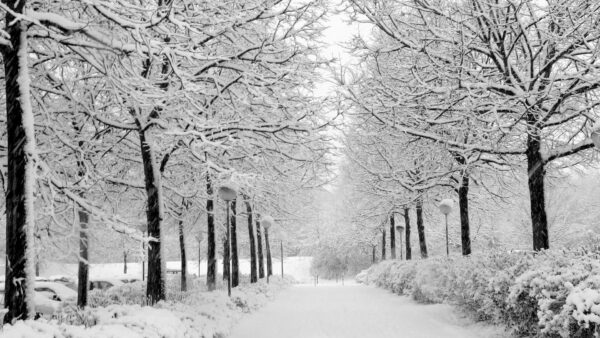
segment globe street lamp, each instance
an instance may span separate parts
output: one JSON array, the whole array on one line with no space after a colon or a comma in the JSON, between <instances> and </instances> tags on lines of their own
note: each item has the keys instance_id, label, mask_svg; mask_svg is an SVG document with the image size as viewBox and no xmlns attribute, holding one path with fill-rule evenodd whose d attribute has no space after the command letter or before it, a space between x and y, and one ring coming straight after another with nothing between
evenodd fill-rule
<instances>
[{"instance_id":1,"label":"globe street lamp","mask_svg":"<svg viewBox=\"0 0 600 338\"><path fill-rule=\"evenodd\" d=\"M452 209L454 202L452 199L445 199L440 202L439 207L440 212L445 215L445 225L446 241L446 245L447 255L449 258L449 250L448 229L448 215L452 210Z\"/></svg>"},{"instance_id":2,"label":"globe street lamp","mask_svg":"<svg viewBox=\"0 0 600 338\"><path fill-rule=\"evenodd\" d=\"M274 220L271 216L267 215L263 215L261 222L264 232L266 249L267 259L267 283L269 283L269 276L272 275L272 263L270 246L269 241L268 231L270 227L274 224Z\"/></svg>"},{"instance_id":3,"label":"globe street lamp","mask_svg":"<svg viewBox=\"0 0 600 338\"><path fill-rule=\"evenodd\" d=\"M404 226L400 225L396 225L396 231L398 232L399 236L399 240L400 256L401 261L403 258L403 253L402 240L404 228Z\"/></svg>"},{"instance_id":4,"label":"globe street lamp","mask_svg":"<svg viewBox=\"0 0 600 338\"><path fill-rule=\"evenodd\" d=\"M228 296L231 296L231 245L230 222L230 202L236 198L237 194L237 189L235 185L231 183L226 183L221 186L218 191L219 197L226 202L227 215L227 219L226 223L227 227L227 247L223 249L227 250L227 264L229 271L227 278L228 286Z\"/></svg>"}]
</instances>

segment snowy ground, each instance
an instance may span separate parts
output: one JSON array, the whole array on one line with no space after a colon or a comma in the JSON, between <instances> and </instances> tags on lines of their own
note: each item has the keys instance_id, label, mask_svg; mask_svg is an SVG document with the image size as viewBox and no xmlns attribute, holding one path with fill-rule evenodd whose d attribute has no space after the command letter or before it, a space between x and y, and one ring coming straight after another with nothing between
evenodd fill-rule
<instances>
[{"instance_id":1,"label":"snowy ground","mask_svg":"<svg viewBox=\"0 0 600 338\"><path fill-rule=\"evenodd\" d=\"M375 337L380 338L393 337L419 338L448 337L467 338L484 337L488 338L511 337L503 329L478 323L473 323L456 312L454 308L448 305L423 305L415 303L406 297L401 297L375 287L353 284L339 285L326 284L316 287L309 285L299 285L282 292L276 300L257 312L243 318L232 331L231 338L278 338L283 336L289 338L331 338L335 337L346 338L358 337L363 338Z\"/></svg>"}]
</instances>

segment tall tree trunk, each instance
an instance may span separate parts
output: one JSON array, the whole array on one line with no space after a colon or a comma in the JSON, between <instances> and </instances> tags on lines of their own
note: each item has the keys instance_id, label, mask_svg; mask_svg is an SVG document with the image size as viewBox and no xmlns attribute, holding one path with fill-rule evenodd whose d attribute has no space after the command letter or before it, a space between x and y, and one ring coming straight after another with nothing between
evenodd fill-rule
<instances>
[{"instance_id":1,"label":"tall tree trunk","mask_svg":"<svg viewBox=\"0 0 600 338\"><path fill-rule=\"evenodd\" d=\"M258 219L258 215L257 213L256 228L257 241L258 257L258 268L259 278L264 278L265 276L264 264L264 260L262 244L262 239L260 222Z\"/></svg>"},{"instance_id":2,"label":"tall tree trunk","mask_svg":"<svg viewBox=\"0 0 600 338\"><path fill-rule=\"evenodd\" d=\"M530 131L530 135L528 135L527 148L526 152L528 165L528 182L530 197L531 214L533 235L533 249L537 251L549 248L549 241L547 217L545 207L545 189L544 185L545 171L542 155L540 151L541 145L540 137L538 133Z\"/></svg>"},{"instance_id":3,"label":"tall tree trunk","mask_svg":"<svg viewBox=\"0 0 600 338\"><path fill-rule=\"evenodd\" d=\"M266 248L266 252L267 258L266 256L267 264L267 276L272 276L272 259L270 247L269 237L268 230L264 229L265 242Z\"/></svg>"},{"instance_id":4,"label":"tall tree trunk","mask_svg":"<svg viewBox=\"0 0 600 338\"><path fill-rule=\"evenodd\" d=\"M461 225L461 232L462 254L466 256L471 254L470 227L469 220L468 197L469 189L469 175L465 170L462 174L462 182L458 190L459 200L459 205Z\"/></svg>"},{"instance_id":5,"label":"tall tree trunk","mask_svg":"<svg viewBox=\"0 0 600 338\"><path fill-rule=\"evenodd\" d=\"M181 265L181 291L187 291L187 261L185 247L184 226L183 228L184 223L181 217L178 222L179 238L180 251ZM183 218L183 213L179 215ZM182 202L185 204L185 201Z\"/></svg>"},{"instance_id":6,"label":"tall tree trunk","mask_svg":"<svg viewBox=\"0 0 600 338\"><path fill-rule=\"evenodd\" d=\"M209 174L207 173L206 181L207 193L206 207L207 215L207 287L210 292L216 289L216 279L217 269L216 248L215 231L213 197L213 187Z\"/></svg>"},{"instance_id":7,"label":"tall tree trunk","mask_svg":"<svg viewBox=\"0 0 600 338\"><path fill-rule=\"evenodd\" d=\"M123 271L124 274L127 274L127 252L125 249L123 252L123 260L124 264Z\"/></svg>"},{"instance_id":8,"label":"tall tree trunk","mask_svg":"<svg viewBox=\"0 0 600 338\"><path fill-rule=\"evenodd\" d=\"M88 232L89 216L87 212L80 209L78 212L80 229L79 244L80 244L79 251L78 278L78 295L77 306L80 308L87 306L88 292L89 268L88 243L89 245L88 236Z\"/></svg>"},{"instance_id":9,"label":"tall tree trunk","mask_svg":"<svg viewBox=\"0 0 600 338\"><path fill-rule=\"evenodd\" d=\"M150 239L148 247L148 270L146 294L148 303L152 304L165 299L165 269L162 252L163 248L163 241L162 224L163 220L162 207L162 191L159 171L156 165L151 146L147 138L147 128L144 128L138 120L139 134L144 171L145 181L145 187L147 195L147 211L148 233Z\"/></svg>"},{"instance_id":10,"label":"tall tree trunk","mask_svg":"<svg viewBox=\"0 0 600 338\"><path fill-rule=\"evenodd\" d=\"M239 284L239 263L237 243L237 201L233 200L231 203L231 238L231 251L232 265L231 269L232 277L232 287L237 287Z\"/></svg>"},{"instance_id":11,"label":"tall tree trunk","mask_svg":"<svg viewBox=\"0 0 600 338\"><path fill-rule=\"evenodd\" d=\"M251 283L256 283L258 279L257 276L257 259L254 235L253 219L252 208L250 202L246 199L245 203L246 205L247 219L249 239L250 253L250 264L251 262L250 270L251 268L250 275L250 279Z\"/></svg>"},{"instance_id":12,"label":"tall tree trunk","mask_svg":"<svg viewBox=\"0 0 600 338\"><path fill-rule=\"evenodd\" d=\"M395 222L394 213L392 212L390 216L390 254L392 259L396 259L396 255L395 226Z\"/></svg>"},{"instance_id":13,"label":"tall tree trunk","mask_svg":"<svg viewBox=\"0 0 600 338\"><path fill-rule=\"evenodd\" d=\"M408 208L404 208L405 233L405 238L406 256L406 260L411 260L412 256L411 250L410 231L411 230L410 223L410 217L409 213L410 209Z\"/></svg>"},{"instance_id":14,"label":"tall tree trunk","mask_svg":"<svg viewBox=\"0 0 600 338\"><path fill-rule=\"evenodd\" d=\"M386 233L385 226L382 231L382 253L381 258L382 256L382 261L385 260L386 260Z\"/></svg>"},{"instance_id":15,"label":"tall tree trunk","mask_svg":"<svg viewBox=\"0 0 600 338\"><path fill-rule=\"evenodd\" d=\"M35 218L34 201L35 172L34 168L35 146L34 119L30 99L26 21L17 19L9 12L5 12L5 32L9 37L11 45L2 47L5 71L7 138L7 176L8 180L6 195L6 258L4 307L9 309L4 318L5 323L10 322L14 319L33 319L35 314L34 305L34 239L33 235ZM16 1L1 0L15 14L23 14L26 0Z\"/></svg>"},{"instance_id":16,"label":"tall tree trunk","mask_svg":"<svg viewBox=\"0 0 600 338\"><path fill-rule=\"evenodd\" d=\"M424 228L423 215L423 201L421 196L417 200L416 204L417 226L421 255L422 258L427 258L428 256L426 241Z\"/></svg>"}]
</instances>

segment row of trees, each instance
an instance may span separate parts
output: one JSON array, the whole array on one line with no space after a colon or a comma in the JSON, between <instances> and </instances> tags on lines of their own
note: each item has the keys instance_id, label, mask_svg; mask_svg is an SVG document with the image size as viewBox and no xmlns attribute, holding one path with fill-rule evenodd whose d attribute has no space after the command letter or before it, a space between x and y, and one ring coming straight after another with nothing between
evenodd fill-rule
<instances>
[{"instance_id":1,"label":"row of trees","mask_svg":"<svg viewBox=\"0 0 600 338\"><path fill-rule=\"evenodd\" d=\"M6 196L6 263L5 321L34 318L33 288L36 245L75 252L79 262L79 306L86 306L90 237L98 226L138 243L147 251L147 297L150 304L165 299L165 235L169 222L177 224L183 263L185 259L184 223L203 215L207 221L207 285L214 288L217 237L224 227L215 221L223 211L215 207L215 191L226 179L238 182L250 231L259 213L270 212L284 225L297 221L291 207L303 192L319 186L328 178L328 122L314 108L328 103L311 95L316 69L326 62L317 54L320 23L327 10L319 1L173 1L169 0L71 2L67 1L1 1L5 24L0 41L3 56L6 114L6 171L1 174Z\"/></svg>"},{"instance_id":2,"label":"row of trees","mask_svg":"<svg viewBox=\"0 0 600 338\"><path fill-rule=\"evenodd\" d=\"M352 49L361 62L362 72L341 78L340 92L346 100L349 124L344 130L347 181L358 194L372 202L363 203L379 224L391 214L409 215L409 210L415 209L421 256L427 257L423 215L423 205L433 205L455 193L459 208L462 255L471 254L473 204L481 209L481 198L498 203L511 199L524 183L528 197L533 250L549 249L550 244L547 208L549 177L594 166L592 133L594 124L600 117L598 110L599 66L598 56L600 4L584 0L511 1L493 0L444 1L438 0L398 0L390 1L348 0L346 10L353 19L373 27L373 35L367 39L355 38ZM383 230L385 226L378 226L374 234Z\"/></svg>"}]
</instances>

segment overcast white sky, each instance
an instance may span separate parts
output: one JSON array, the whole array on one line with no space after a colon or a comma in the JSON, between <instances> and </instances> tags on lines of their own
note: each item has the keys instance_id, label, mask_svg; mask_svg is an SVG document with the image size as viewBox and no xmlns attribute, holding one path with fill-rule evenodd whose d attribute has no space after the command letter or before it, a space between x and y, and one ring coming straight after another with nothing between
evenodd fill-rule
<instances>
[{"instance_id":1,"label":"overcast white sky","mask_svg":"<svg viewBox=\"0 0 600 338\"><path fill-rule=\"evenodd\" d=\"M358 61L349 54L344 45L348 43L352 38L360 33L363 36L368 35L370 31L364 24L360 25L356 23L349 23L347 14L341 13L339 14L331 14L327 23L328 27L323 33L323 41L327 43L327 47L322 51L322 55L327 58L335 58L336 62L335 67L339 67L339 65L349 66ZM317 94L325 96L333 90L335 86L331 83L332 78L328 72L326 76L329 81L317 86Z\"/></svg>"}]
</instances>

